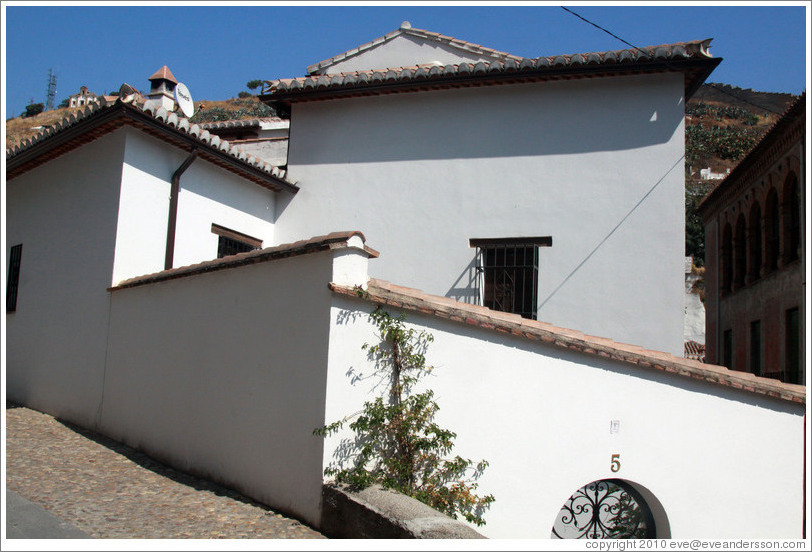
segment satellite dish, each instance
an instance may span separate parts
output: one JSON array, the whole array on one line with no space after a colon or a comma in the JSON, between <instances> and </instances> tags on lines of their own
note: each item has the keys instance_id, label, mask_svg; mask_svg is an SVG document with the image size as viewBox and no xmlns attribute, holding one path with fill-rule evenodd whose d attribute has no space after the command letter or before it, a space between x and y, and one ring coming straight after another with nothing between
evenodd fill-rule
<instances>
[{"instance_id":1,"label":"satellite dish","mask_svg":"<svg viewBox=\"0 0 812 552\"><path fill-rule=\"evenodd\" d=\"M194 114L194 107L191 95L187 87L182 83L177 83L175 90L175 98L181 110L186 117L192 117Z\"/></svg>"}]
</instances>

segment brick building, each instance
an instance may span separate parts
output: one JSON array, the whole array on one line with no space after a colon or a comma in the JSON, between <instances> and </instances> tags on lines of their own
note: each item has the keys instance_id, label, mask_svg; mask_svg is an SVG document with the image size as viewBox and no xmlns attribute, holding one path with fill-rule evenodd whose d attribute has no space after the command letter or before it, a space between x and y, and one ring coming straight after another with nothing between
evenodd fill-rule
<instances>
[{"instance_id":1,"label":"brick building","mask_svg":"<svg viewBox=\"0 0 812 552\"><path fill-rule=\"evenodd\" d=\"M792 383L804 383L804 349L805 231L804 208L806 195L805 160L806 95L804 91L757 145L703 201L700 208L705 227L706 247L706 361Z\"/></svg>"}]
</instances>

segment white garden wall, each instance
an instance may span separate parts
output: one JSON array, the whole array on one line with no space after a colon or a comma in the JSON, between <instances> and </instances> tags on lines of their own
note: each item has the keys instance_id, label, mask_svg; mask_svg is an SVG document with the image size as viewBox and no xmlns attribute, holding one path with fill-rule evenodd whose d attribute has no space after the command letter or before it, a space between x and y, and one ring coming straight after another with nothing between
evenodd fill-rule
<instances>
[{"instance_id":1,"label":"white garden wall","mask_svg":"<svg viewBox=\"0 0 812 552\"><path fill-rule=\"evenodd\" d=\"M684 278L683 77L678 74L587 79L575 81L507 85L299 103L293 105L288 163L290 176L301 188L294 198L280 198L275 238L278 244L340 228L359 228L384 254L373 266L373 276L468 302L479 302L480 291L475 269L475 250L469 247L468 239L552 235L553 245L540 249L539 320L681 356L683 344Z\"/></svg>"},{"instance_id":2,"label":"white garden wall","mask_svg":"<svg viewBox=\"0 0 812 552\"><path fill-rule=\"evenodd\" d=\"M109 310L109 295L106 290L111 280L115 247L118 204L126 135L120 130L40 166L6 183L7 197L5 228L7 240L6 264L11 246L23 243L16 313L6 313L6 381L8 398L87 427L93 427L101 396Z\"/></svg>"},{"instance_id":3,"label":"white garden wall","mask_svg":"<svg viewBox=\"0 0 812 552\"><path fill-rule=\"evenodd\" d=\"M332 277L332 252L328 251L195 275L113 291L107 362L99 427L102 432L182 470L195 473L232 487L250 497L315 524L319 521L322 474L322 440L313 436L311 431L323 423L329 325L330 293L325 285Z\"/></svg>"},{"instance_id":4,"label":"white garden wall","mask_svg":"<svg viewBox=\"0 0 812 552\"><path fill-rule=\"evenodd\" d=\"M802 522L804 407L671 374L559 348L412 312L409 323L434 335L426 360L436 368L426 382L435 392L440 408L438 422L457 433L455 453L475 460L486 459L491 463L480 480L482 493L493 493L496 500L486 517L487 525L479 530L489 538L548 538L557 512L574 491L595 479L620 478L631 482L661 504L668 522L658 521L658 537L689 538L800 538ZM376 379L361 344L377 342L366 316L373 304L337 296L333 302L327 392L326 421L331 422L359 411ZM329 465L343 433L326 440L324 464ZM612 454L618 454L622 469L611 472ZM619 421L619 433L609 433L612 420Z\"/></svg>"}]
</instances>

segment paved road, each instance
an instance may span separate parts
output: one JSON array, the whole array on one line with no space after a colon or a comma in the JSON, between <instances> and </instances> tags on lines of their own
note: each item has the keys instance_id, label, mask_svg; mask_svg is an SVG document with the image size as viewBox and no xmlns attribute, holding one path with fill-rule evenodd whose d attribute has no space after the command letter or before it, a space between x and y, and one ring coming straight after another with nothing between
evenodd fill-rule
<instances>
[{"instance_id":1,"label":"paved road","mask_svg":"<svg viewBox=\"0 0 812 552\"><path fill-rule=\"evenodd\" d=\"M251 538L274 539L323 539L322 535L294 519L286 517L235 492L171 469L119 443L33 410L6 403L7 538Z\"/></svg>"}]
</instances>

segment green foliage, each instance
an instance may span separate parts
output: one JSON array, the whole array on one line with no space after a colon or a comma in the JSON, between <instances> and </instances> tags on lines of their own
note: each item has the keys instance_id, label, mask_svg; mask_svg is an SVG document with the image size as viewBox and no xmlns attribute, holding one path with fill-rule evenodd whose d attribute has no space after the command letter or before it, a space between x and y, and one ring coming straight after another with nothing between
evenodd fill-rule
<instances>
[{"instance_id":1,"label":"green foliage","mask_svg":"<svg viewBox=\"0 0 812 552\"><path fill-rule=\"evenodd\" d=\"M697 125L686 127L686 160L689 165L693 165L697 159L703 156L714 156L721 159L738 160L753 147L761 135L757 130L749 128L740 129L733 127L705 127Z\"/></svg>"},{"instance_id":2,"label":"green foliage","mask_svg":"<svg viewBox=\"0 0 812 552\"><path fill-rule=\"evenodd\" d=\"M246 91L242 91L238 93L238 98L248 98L252 97L252 93Z\"/></svg>"},{"instance_id":3,"label":"green foliage","mask_svg":"<svg viewBox=\"0 0 812 552\"><path fill-rule=\"evenodd\" d=\"M687 182L685 189L685 255L694 257L694 264L698 266L704 266L705 244L704 225L701 217L697 211L697 209L702 200L713 187L713 185L707 182Z\"/></svg>"},{"instance_id":4,"label":"green foliage","mask_svg":"<svg viewBox=\"0 0 812 552\"><path fill-rule=\"evenodd\" d=\"M744 125L752 126L758 123L759 117L748 110L741 107L728 105L722 106L714 106L703 103L691 104L686 108L686 115L702 118L710 118L718 121L722 121L726 119L733 120L741 120Z\"/></svg>"},{"instance_id":5,"label":"green foliage","mask_svg":"<svg viewBox=\"0 0 812 552\"><path fill-rule=\"evenodd\" d=\"M69 98L66 98L62 100L58 106L58 108L65 108L69 107L70 102Z\"/></svg>"},{"instance_id":6,"label":"green foliage","mask_svg":"<svg viewBox=\"0 0 812 552\"><path fill-rule=\"evenodd\" d=\"M242 99L231 102L240 108L236 110L227 110L220 107L216 107L199 110L189 121L197 123L232 120L256 117L271 117L276 115L276 111L272 108L260 102L253 99Z\"/></svg>"},{"instance_id":7,"label":"green foliage","mask_svg":"<svg viewBox=\"0 0 812 552\"><path fill-rule=\"evenodd\" d=\"M422 376L431 372L432 367L426 365L425 351L434 338L431 334L405 327L405 315L394 317L379 307L370 314L370 320L377 326L380 343L375 345L364 344L363 348L389 380L387 395L364 403L363 411L348 425L355 433L355 453L350 467L332 466L325 469L325 475L355 488L363 488L375 483L410 496L456 519L460 515L473 524L484 525L483 513L495 499L491 494L481 497L474 494L478 486L475 481L488 465L485 460L477 463L459 456L444 458L453 450L456 433L440 427L433 420L439 409L432 390L417 393L414 388ZM314 434L324 436L337 432L347 423L345 419L314 430Z\"/></svg>"},{"instance_id":8,"label":"green foliage","mask_svg":"<svg viewBox=\"0 0 812 552\"><path fill-rule=\"evenodd\" d=\"M608 530L607 538L616 539L642 539L646 538L646 528L644 511L632 498L627 491L621 491L618 503L609 508L609 513L615 515L606 523ZM618 491L618 487L614 485L610 484L609 493L613 493Z\"/></svg>"},{"instance_id":9,"label":"green foliage","mask_svg":"<svg viewBox=\"0 0 812 552\"><path fill-rule=\"evenodd\" d=\"M25 111L20 116L24 118L34 116L43 112L44 108L44 103L33 103L33 102L26 106Z\"/></svg>"},{"instance_id":10,"label":"green foliage","mask_svg":"<svg viewBox=\"0 0 812 552\"><path fill-rule=\"evenodd\" d=\"M246 85L246 87L250 90L254 90L262 86L263 81L260 79L255 79L253 80L249 80Z\"/></svg>"}]
</instances>

